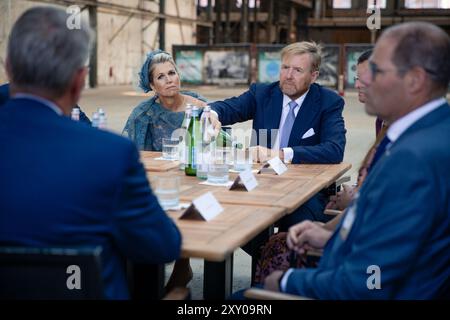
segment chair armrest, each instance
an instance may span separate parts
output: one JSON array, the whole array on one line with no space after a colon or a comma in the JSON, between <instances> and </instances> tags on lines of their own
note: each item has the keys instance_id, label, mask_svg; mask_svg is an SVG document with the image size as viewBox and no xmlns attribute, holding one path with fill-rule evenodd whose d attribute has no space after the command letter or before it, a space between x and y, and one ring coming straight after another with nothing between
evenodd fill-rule
<instances>
[{"instance_id":1,"label":"chair armrest","mask_svg":"<svg viewBox=\"0 0 450 320\"><path fill-rule=\"evenodd\" d=\"M165 295L162 300L190 300L190 290L189 288L181 287L175 287L175 288Z\"/></svg>"},{"instance_id":2,"label":"chair armrest","mask_svg":"<svg viewBox=\"0 0 450 320\"><path fill-rule=\"evenodd\" d=\"M244 293L244 296L249 299L264 300L312 300L310 299L305 297L294 295L278 292L271 291L257 288L249 288L251 289L247 289Z\"/></svg>"},{"instance_id":3,"label":"chair armrest","mask_svg":"<svg viewBox=\"0 0 450 320\"><path fill-rule=\"evenodd\" d=\"M307 256L316 257L322 257L323 253L323 251L322 250L310 249L312 250L308 250L306 253Z\"/></svg>"},{"instance_id":4,"label":"chair armrest","mask_svg":"<svg viewBox=\"0 0 450 320\"><path fill-rule=\"evenodd\" d=\"M351 179L351 177L349 176L344 176L336 180L336 186L339 186L345 183L350 181Z\"/></svg>"},{"instance_id":5,"label":"chair armrest","mask_svg":"<svg viewBox=\"0 0 450 320\"><path fill-rule=\"evenodd\" d=\"M336 216L342 213L342 211L341 210L325 209L323 213L326 215L335 216Z\"/></svg>"}]
</instances>

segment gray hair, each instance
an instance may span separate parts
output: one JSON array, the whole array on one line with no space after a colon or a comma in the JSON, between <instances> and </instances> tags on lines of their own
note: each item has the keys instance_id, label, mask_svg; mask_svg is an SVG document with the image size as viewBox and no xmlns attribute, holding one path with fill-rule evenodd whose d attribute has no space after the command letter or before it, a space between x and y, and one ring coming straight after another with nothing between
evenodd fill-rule
<instances>
[{"instance_id":1,"label":"gray hair","mask_svg":"<svg viewBox=\"0 0 450 320\"><path fill-rule=\"evenodd\" d=\"M8 67L12 82L20 88L43 90L57 97L62 96L67 88L76 71L84 66L88 58L91 35L91 30L88 24L82 20L79 29L69 29L66 23L68 15L64 10L51 7L34 7L22 14L14 25L9 38L7 54L8 58Z\"/></svg>"},{"instance_id":2,"label":"gray hair","mask_svg":"<svg viewBox=\"0 0 450 320\"><path fill-rule=\"evenodd\" d=\"M162 52L157 54L152 58L149 68L149 80L152 85L153 83L153 73L156 66L158 64L169 62L173 65L179 76L180 74L179 70L172 56L166 52Z\"/></svg>"},{"instance_id":3,"label":"gray hair","mask_svg":"<svg viewBox=\"0 0 450 320\"><path fill-rule=\"evenodd\" d=\"M450 80L450 37L446 32L437 26L426 22L410 22L391 27L384 32L382 36L392 38L396 40L396 46L392 56L392 61L397 68L399 74L403 76L407 72L415 67L419 67L423 69L428 73L431 80L438 86L446 89Z\"/></svg>"},{"instance_id":4,"label":"gray hair","mask_svg":"<svg viewBox=\"0 0 450 320\"><path fill-rule=\"evenodd\" d=\"M282 59L286 56L294 55L309 54L311 58L311 71L319 71L321 63L322 50L322 46L312 41L310 42L305 41L293 43L283 48L281 52L281 57Z\"/></svg>"}]
</instances>

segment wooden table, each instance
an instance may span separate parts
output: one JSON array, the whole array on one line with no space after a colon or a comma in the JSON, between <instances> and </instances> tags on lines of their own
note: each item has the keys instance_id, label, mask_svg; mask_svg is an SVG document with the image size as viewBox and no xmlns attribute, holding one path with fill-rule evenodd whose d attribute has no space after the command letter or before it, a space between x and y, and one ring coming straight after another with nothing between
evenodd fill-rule
<instances>
[{"instance_id":1,"label":"wooden table","mask_svg":"<svg viewBox=\"0 0 450 320\"><path fill-rule=\"evenodd\" d=\"M213 193L225 211L209 222L188 220L179 220L180 212L167 212L175 222L183 235L182 252L183 257L205 258L204 277L204 299L224 299L231 293L233 252L269 227L287 213L291 213L318 192L332 184L338 178L351 168L351 164L323 165L289 165L287 172L280 176L268 173L256 174L258 186L250 192L243 190L229 190L225 187L201 185L199 178L187 176L178 167L178 163L170 168L162 165L162 161L154 160L155 157L160 157L162 153L150 152L141 152L150 182L152 176L176 175L180 177L180 201L189 202L209 191ZM230 173L231 180L236 177L237 173Z\"/></svg>"},{"instance_id":2,"label":"wooden table","mask_svg":"<svg viewBox=\"0 0 450 320\"><path fill-rule=\"evenodd\" d=\"M221 204L224 210L221 214L209 221L178 219L183 211L168 211L168 215L173 219L181 232L182 236L182 249L181 256L186 257L201 258L205 260L204 267L204 282L203 286L204 298L208 300L223 299L227 298L232 292L233 256L234 251L245 244L270 225L274 223L282 217L286 212L284 208L278 207L242 206L226 204Z\"/></svg>"},{"instance_id":3,"label":"wooden table","mask_svg":"<svg viewBox=\"0 0 450 320\"><path fill-rule=\"evenodd\" d=\"M258 186L250 192L243 190L229 190L225 187L219 186L213 186L198 184L203 181L195 177L187 176L180 170L173 170L163 173L147 172L149 178L156 175L175 175L179 176L181 181L180 196L181 201L191 201L205 193L211 191L220 203L247 205L252 205L274 207L283 207L289 214L294 211L319 191L327 187L331 184L352 166L348 164L339 164L337 165L324 165L320 171L320 165L315 165L310 172L301 165L290 165L288 171L280 176L268 173L257 174L255 175L258 182ZM235 173L230 173L230 180L232 180L238 175Z\"/></svg>"},{"instance_id":4,"label":"wooden table","mask_svg":"<svg viewBox=\"0 0 450 320\"><path fill-rule=\"evenodd\" d=\"M161 152L145 151L141 151L140 153L141 157L141 161L145 167L146 171L159 172L165 172L171 170L178 169L179 165L179 161L165 160L155 160L155 158L158 158L162 156Z\"/></svg>"}]
</instances>

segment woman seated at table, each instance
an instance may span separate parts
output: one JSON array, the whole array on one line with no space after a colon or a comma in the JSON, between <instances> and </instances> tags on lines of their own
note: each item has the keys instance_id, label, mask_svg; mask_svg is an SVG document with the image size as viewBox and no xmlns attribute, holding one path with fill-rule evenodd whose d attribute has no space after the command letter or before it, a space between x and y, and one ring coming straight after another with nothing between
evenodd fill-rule
<instances>
[{"instance_id":1,"label":"woman seated at table","mask_svg":"<svg viewBox=\"0 0 450 320\"><path fill-rule=\"evenodd\" d=\"M180 128L183 120L185 108L188 103L194 105L201 107L206 106L206 99L195 93L187 91L180 91L180 74L172 56L168 53L160 50L156 50L148 54L139 74L140 80L139 85L146 93L153 90L156 93L152 97L140 103L132 112L127 121L123 131L123 135L127 136L136 143L138 149L149 151L162 151L162 138L169 138L174 130Z\"/></svg>"},{"instance_id":2,"label":"woman seated at table","mask_svg":"<svg viewBox=\"0 0 450 320\"><path fill-rule=\"evenodd\" d=\"M132 139L140 150L153 151L162 151L162 138L166 138L170 137L173 131L181 127L184 116L185 107L189 103L203 108L206 104L206 99L195 93L186 91L180 91L180 74L172 56L168 53L160 50L156 50L148 54L139 74L140 79L139 85L146 93L153 90L156 93L151 97L140 103L132 112L128 119L122 134ZM190 266L189 259L179 259L175 264L172 274L166 286L166 291L170 291L173 287L180 286L185 287L192 278L192 270Z\"/></svg>"}]
</instances>

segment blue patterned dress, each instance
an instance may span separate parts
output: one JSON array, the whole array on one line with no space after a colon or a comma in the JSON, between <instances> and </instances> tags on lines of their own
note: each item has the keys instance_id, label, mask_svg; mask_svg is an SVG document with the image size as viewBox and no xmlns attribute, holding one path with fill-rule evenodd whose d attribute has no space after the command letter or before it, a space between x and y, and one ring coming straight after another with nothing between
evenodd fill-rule
<instances>
[{"instance_id":1,"label":"blue patterned dress","mask_svg":"<svg viewBox=\"0 0 450 320\"><path fill-rule=\"evenodd\" d=\"M152 151L162 151L162 138L170 138L173 131L181 127L184 116L184 112L174 112L167 109L157 102L156 103L157 97L154 96L138 105L132 112L127 121L122 134L134 141L139 150ZM182 94L188 95L206 102L205 98L193 92L183 91Z\"/></svg>"}]
</instances>

